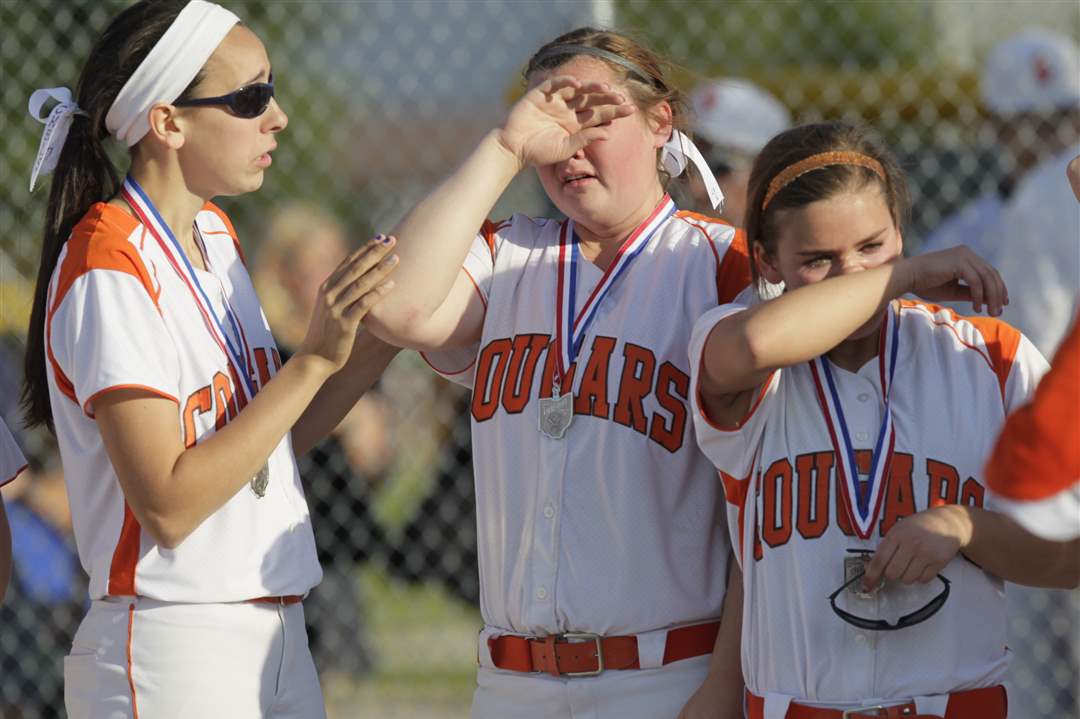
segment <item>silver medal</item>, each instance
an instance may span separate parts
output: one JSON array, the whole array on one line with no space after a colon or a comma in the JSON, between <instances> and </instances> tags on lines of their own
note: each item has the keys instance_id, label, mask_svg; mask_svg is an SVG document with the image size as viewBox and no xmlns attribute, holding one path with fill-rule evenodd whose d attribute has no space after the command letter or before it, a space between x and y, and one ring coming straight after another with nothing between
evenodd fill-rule
<instances>
[{"instance_id":1,"label":"silver medal","mask_svg":"<svg viewBox=\"0 0 1080 719\"><path fill-rule=\"evenodd\" d=\"M856 581L856 577L861 577L866 571L873 555L867 553L844 557L844 571L845 583L852 582L848 589L851 594L860 599L871 599L886 585L884 577L879 581L878 585L868 590L864 589L861 581Z\"/></svg>"},{"instance_id":2,"label":"silver medal","mask_svg":"<svg viewBox=\"0 0 1080 719\"><path fill-rule=\"evenodd\" d=\"M250 487L257 498L261 498L265 496L269 482L269 467L268 460L250 481Z\"/></svg>"},{"instance_id":3,"label":"silver medal","mask_svg":"<svg viewBox=\"0 0 1080 719\"><path fill-rule=\"evenodd\" d=\"M568 392L549 398L540 398L539 429L542 434L553 439L562 439L571 423L573 416L573 394Z\"/></svg>"}]
</instances>

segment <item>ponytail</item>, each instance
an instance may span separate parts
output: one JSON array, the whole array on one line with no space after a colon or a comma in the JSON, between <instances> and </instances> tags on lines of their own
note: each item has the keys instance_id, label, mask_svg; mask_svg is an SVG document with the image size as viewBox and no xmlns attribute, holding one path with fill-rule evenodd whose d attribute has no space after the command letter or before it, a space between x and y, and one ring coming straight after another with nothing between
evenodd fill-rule
<instances>
[{"instance_id":1,"label":"ponytail","mask_svg":"<svg viewBox=\"0 0 1080 719\"><path fill-rule=\"evenodd\" d=\"M108 156L104 142L109 135L104 119L121 89L185 6L187 0L142 0L119 14L108 26L91 51L78 82L74 100L85 114L75 115L54 172L46 211L41 258L28 330L21 401L27 428L44 424L53 430L53 419L47 379L45 339L48 289L61 251L73 228L94 203L110 200L119 190L122 179ZM178 99L184 99L203 77L201 72Z\"/></svg>"}]
</instances>

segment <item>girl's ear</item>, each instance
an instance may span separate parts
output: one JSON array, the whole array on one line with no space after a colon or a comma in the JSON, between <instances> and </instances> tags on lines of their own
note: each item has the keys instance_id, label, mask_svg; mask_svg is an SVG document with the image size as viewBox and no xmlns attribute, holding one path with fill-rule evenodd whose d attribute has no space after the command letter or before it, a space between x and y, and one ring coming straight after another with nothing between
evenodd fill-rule
<instances>
[{"instance_id":1,"label":"girl's ear","mask_svg":"<svg viewBox=\"0 0 1080 719\"><path fill-rule=\"evenodd\" d=\"M780 284L782 280L781 274L775 265L775 261L760 243L753 244L753 259L758 270L758 274L767 281L772 284Z\"/></svg>"},{"instance_id":2,"label":"girl's ear","mask_svg":"<svg viewBox=\"0 0 1080 719\"><path fill-rule=\"evenodd\" d=\"M163 102L155 105L150 109L148 119L150 128L146 137L151 137L169 149L174 150L180 149L186 140L183 130L183 123L179 122L175 106Z\"/></svg>"},{"instance_id":3,"label":"girl's ear","mask_svg":"<svg viewBox=\"0 0 1080 719\"><path fill-rule=\"evenodd\" d=\"M655 106L647 113L648 125L654 139L653 145L654 149L659 149L665 144L672 134L673 124L673 113L670 104L666 101L662 101Z\"/></svg>"}]
</instances>

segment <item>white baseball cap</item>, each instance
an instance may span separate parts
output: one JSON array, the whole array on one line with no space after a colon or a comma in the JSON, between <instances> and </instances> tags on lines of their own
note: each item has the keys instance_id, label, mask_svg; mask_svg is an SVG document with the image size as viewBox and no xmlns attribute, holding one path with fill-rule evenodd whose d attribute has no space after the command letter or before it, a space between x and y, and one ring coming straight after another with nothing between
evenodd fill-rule
<instances>
[{"instance_id":1,"label":"white baseball cap","mask_svg":"<svg viewBox=\"0 0 1080 719\"><path fill-rule=\"evenodd\" d=\"M694 115L694 133L704 140L714 145L738 150L755 156L773 136L791 126L791 112L774 96L748 81L734 78L723 78L707 82L697 87L691 97L691 104Z\"/></svg>"},{"instance_id":2,"label":"white baseball cap","mask_svg":"<svg viewBox=\"0 0 1080 719\"><path fill-rule=\"evenodd\" d=\"M980 83L982 100L986 107L996 115L1007 116L1025 112L1080 106L1080 50L1070 38L1049 30L1030 28L1013 35L994 46L987 57Z\"/></svg>"}]
</instances>

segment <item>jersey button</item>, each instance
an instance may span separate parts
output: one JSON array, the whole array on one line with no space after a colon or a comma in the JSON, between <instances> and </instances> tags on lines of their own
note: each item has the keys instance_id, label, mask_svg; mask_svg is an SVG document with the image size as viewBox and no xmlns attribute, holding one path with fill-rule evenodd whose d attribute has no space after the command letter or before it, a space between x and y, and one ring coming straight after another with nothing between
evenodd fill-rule
<instances>
[{"instance_id":1,"label":"jersey button","mask_svg":"<svg viewBox=\"0 0 1080 719\"><path fill-rule=\"evenodd\" d=\"M547 595L547 590L543 587L539 587L536 591L536 597L541 600L546 599Z\"/></svg>"},{"instance_id":2,"label":"jersey button","mask_svg":"<svg viewBox=\"0 0 1080 719\"><path fill-rule=\"evenodd\" d=\"M864 432L857 432L855 436L858 441L866 441L869 437L868 433Z\"/></svg>"},{"instance_id":3,"label":"jersey button","mask_svg":"<svg viewBox=\"0 0 1080 719\"><path fill-rule=\"evenodd\" d=\"M860 393L857 397L858 401L861 402L866 402L870 399L870 395L864 392L865 393Z\"/></svg>"},{"instance_id":4,"label":"jersey button","mask_svg":"<svg viewBox=\"0 0 1080 719\"><path fill-rule=\"evenodd\" d=\"M554 507L549 504L544 507L543 512L544 516L549 519L553 518L555 513Z\"/></svg>"}]
</instances>

